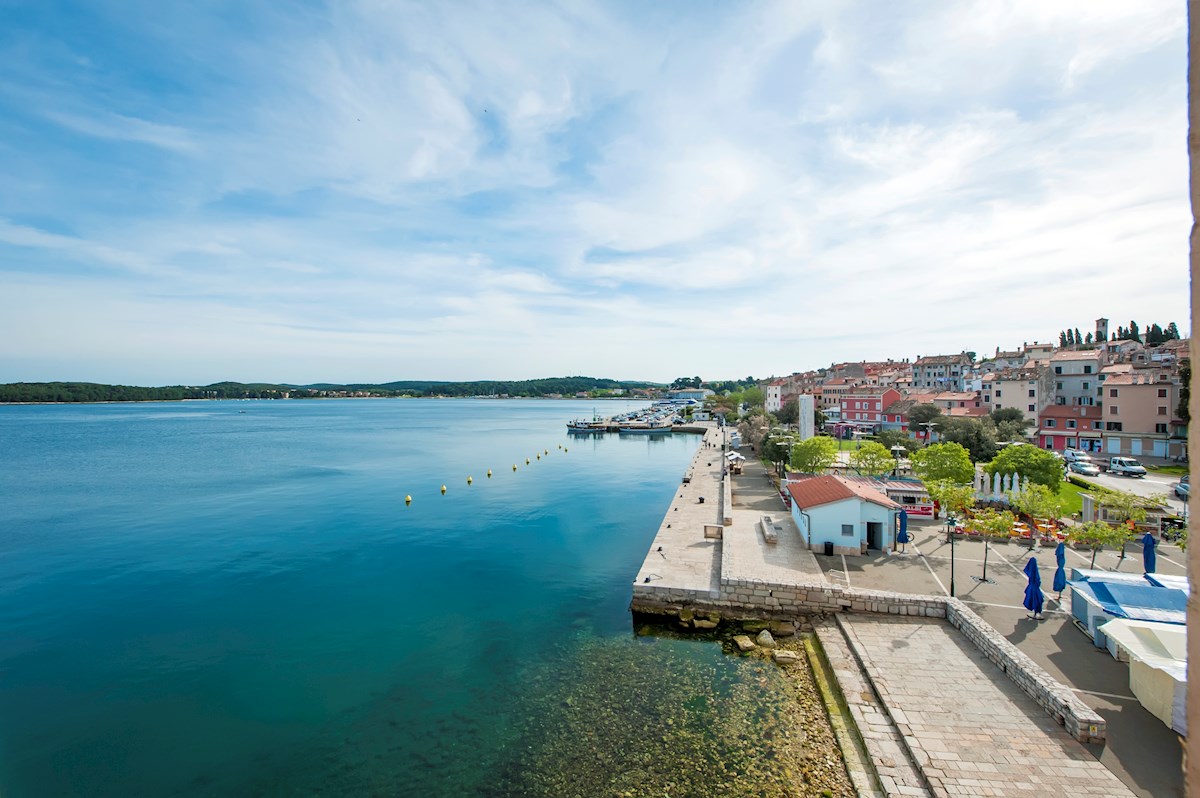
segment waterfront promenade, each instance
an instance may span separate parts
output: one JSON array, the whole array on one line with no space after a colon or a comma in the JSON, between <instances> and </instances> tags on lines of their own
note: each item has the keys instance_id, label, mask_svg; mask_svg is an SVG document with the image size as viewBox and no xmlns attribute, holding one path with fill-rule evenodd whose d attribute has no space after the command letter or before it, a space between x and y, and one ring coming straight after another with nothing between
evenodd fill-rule
<instances>
[{"instance_id":1,"label":"waterfront promenade","mask_svg":"<svg viewBox=\"0 0 1200 798\"><path fill-rule=\"evenodd\" d=\"M835 565L807 551L763 466L750 456L742 474L730 478L730 509L709 508L697 498L721 493L721 431L710 430L692 462L691 481L678 490L639 574L632 605L635 610L673 612L687 606L725 618L794 617L816 628L873 763L876 794L958 796L1048 793L1118 796L1134 795L1097 757L1104 751L1105 721L1051 674L1022 653L962 602L936 595L907 592L905 583L873 586L821 571ZM764 513L783 526L777 542L765 541L758 523ZM705 536L704 529L720 525L720 541Z\"/></svg>"}]
</instances>

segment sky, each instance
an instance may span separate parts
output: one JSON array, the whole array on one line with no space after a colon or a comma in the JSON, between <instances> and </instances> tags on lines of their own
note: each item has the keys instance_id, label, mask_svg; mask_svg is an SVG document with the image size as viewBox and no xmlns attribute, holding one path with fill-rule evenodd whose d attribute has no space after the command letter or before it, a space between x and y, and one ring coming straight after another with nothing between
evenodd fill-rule
<instances>
[{"instance_id":1,"label":"sky","mask_svg":"<svg viewBox=\"0 0 1200 798\"><path fill-rule=\"evenodd\" d=\"M1185 4L1172 0L1049 2L514 2L77 2L0 2L0 382L70 380L157 385L231 380L299 383L528 378L575 375L668 382L684 374L716 379L787 374L840 361L1012 348L1105 318L1189 326Z\"/></svg>"}]
</instances>

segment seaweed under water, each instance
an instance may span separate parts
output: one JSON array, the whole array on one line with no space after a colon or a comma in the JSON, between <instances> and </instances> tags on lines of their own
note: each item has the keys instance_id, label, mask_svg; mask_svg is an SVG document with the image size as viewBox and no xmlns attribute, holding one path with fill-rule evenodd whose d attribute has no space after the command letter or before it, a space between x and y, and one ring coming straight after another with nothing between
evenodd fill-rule
<instances>
[{"instance_id":1,"label":"seaweed under water","mask_svg":"<svg viewBox=\"0 0 1200 798\"><path fill-rule=\"evenodd\" d=\"M852 796L853 791L807 661L781 666L757 653L739 654L726 638L710 634L706 640L660 632L631 639L594 638L573 643L571 658L558 661L554 670L533 676L542 683L515 723L516 741L510 756L478 791L488 798L515 796L681 796L734 798L738 796ZM723 647L725 656L712 656L714 647ZM801 651L800 639L784 644Z\"/></svg>"}]
</instances>

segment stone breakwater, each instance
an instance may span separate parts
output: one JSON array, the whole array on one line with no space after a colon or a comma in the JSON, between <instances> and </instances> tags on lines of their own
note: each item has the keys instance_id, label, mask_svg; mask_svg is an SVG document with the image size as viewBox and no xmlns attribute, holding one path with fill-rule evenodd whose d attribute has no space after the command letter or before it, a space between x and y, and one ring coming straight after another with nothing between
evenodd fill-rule
<instances>
[{"instance_id":1,"label":"stone breakwater","mask_svg":"<svg viewBox=\"0 0 1200 798\"><path fill-rule=\"evenodd\" d=\"M814 624L840 613L863 613L943 619L952 625L1078 741L1103 742L1107 733L1104 719L956 598L844 587L827 581L811 553L804 548L790 518L784 522L785 533L776 544L767 542L760 533L761 507L744 509L738 501L742 483L761 494L753 470L735 486L723 467L725 430L710 428L686 473L686 480L675 495L633 586L631 608L634 612L670 616L683 628L709 629L722 620L763 620L794 621L800 631L811 632ZM700 501L710 496L722 498L716 502Z\"/></svg>"}]
</instances>

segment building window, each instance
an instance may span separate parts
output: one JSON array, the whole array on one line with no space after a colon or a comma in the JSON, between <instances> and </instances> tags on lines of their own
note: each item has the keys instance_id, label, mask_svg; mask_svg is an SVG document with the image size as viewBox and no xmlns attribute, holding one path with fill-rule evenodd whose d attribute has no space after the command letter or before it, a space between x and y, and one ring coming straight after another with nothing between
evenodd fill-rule
<instances>
[{"instance_id":1,"label":"building window","mask_svg":"<svg viewBox=\"0 0 1200 798\"><path fill-rule=\"evenodd\" d=\"M1161 387L1158 391L1158 398L1167 398L1167 389Z\"/></svg>"},{"instance_id":2,"label":"building window","mask_svg":"<svg viewBox=\"0 0 1200 798\"><path fill-rule=\"evenodd\" d=\"M1091 374L1092 372L1092 366L1090 365L1085 365L1083 369L1083 373L1086 374Z\"/></svg>"},{"instance_id":3,"label":"building window","mask_svg":"<svg viewBox=\"0 0 1200 798\"><path fill-rule=\"evenodd\" d=\"M1086 381L1082 383L1082 390L1089 390L1090 386L1090 384Z\"/></svg>"},{"instance_id":4,"label":"building window","mask_svg":"<svg viewBox=\"0 0 1200 798\"><path fill-rule=\"evenodd\" d=\"M999 399L1002 395L1002 393L1000 389L996 389L995 394L996 398Z\"/></svg>"},{"instance_id":5,"label":"building window","mask_svg":"<svg viewBox=\"0 0 1200 798\"><path fill-rule=\"evenodd\" d=\"M1059 381L1057 382L1056 383L1056 390L1063 390L1064 384L1063 382Z\"/></svg>"},{"instance_id":6,"label":"building window","mask_svg":"<svg viewBox=\"0 0 1200 798\"><path fill-rule=\"evenodd\" d=\"M1117 398L1118 396L1118 390L1119 389L1114 388L1110 389L1110 397L1113 398Z\"/></svg>"},{"instance_id":7,"label":"building window","mask_svg":"<svg viewBox=\"0 0 1200 798\"><path fill-rule=\"evenodd\" d=\"M990 394L984 394L983 397L983 402L986 403L990 403L991 399Z\"/></svg>"},{"instance_id":8,"label":"building window","mask_svg":"<svg viewBox=\"0 0 1200 798\"><path fill-rule=\"evenodd\" d=\"M1157 411L1157 415L1163 416L1167 415L1167 406L1158 406Z\"/></svg>"},{"instance_id":9,"label":"building window","mask_svg":"<svg viewBox=\"0 0 1200 798\"><path fill-rule=\"evenodd\" d=\"M1053 372L1057 375L1061 375L1063 373L1062 371L1062 367L1060 366L1056 366L1055 368L1055 372Z\"/></svg>"},{"instance_id":10,"label":"building window","mask_svg":"<svg viewBox=\"0 0 1200 798\"><path fill-rule=\"evenodd\" d=\"M1056 405L1062 406L1066 404L1066 397L1060 397L1056 397Z\"/></svg>"},{"instance_id":11,"label":"building window","mask_svg":"<svg viewBox=\"0 0 1200 798\"><path fill-rule=\"evenodd\" d=\"M1155 432L1158 434L1166 434L1168 431L1166 423L1160 423L1155 425Z\"/></svg>"},{"instance_id":12,"label":"building window","mask_svg":"<svg viewBox=\"0 0 1200 798\"><path fill-rule=\"evenodd\" d=\"M1076 427L1076 421L1072 419L1068 419L1070 420L1067 420L1067 428L1071 429L1075 429Z\"/></svg>"},{"instance_id":13,"label":"building window","mask_svg":"<svg viewBox=\"0 0 1200 798\"><path fill-rule=\"evenodd\" d=\"M1122 431L1122 422L1107 422L1107 431L1115 431L1119 432Z\"/></svg>"},{"instance_id":14,"label":"building window","mask_svg":"<svg viewBox=\"0 0 1200 798\"><path fill-rule=\"evenodd\" d=\"M1045 419L1044 423L1046 428L1056 428L1056 419Z\"/></svg>"},{"instance_id":15,"label":"building window","mask_svg":"<svg viewBox=\"0 0 1200 798\"><path fill-rule=\"evenodd\" d=\"M1030 398L1035 398L1036 396L1036 390L1031 388L1028 392L1029 399Z\"/></svg>"},{"instance_id":16,"label":"building window","mask_svg":"<svg viewBox=\"0 0 1200 798\"><path fill-rule=\"evenodd\" d=\"M1036 406L1032 404L1031 404L1027 406L1028 411L1032 412L1036 412Z\"/></svg>"},{"instance_id":17,"label":"building window","mask_svg":"<svg viewBox=\"0 0 1200 798\"><path fill-rule=\"evenodd\" d=\"M841 527L843 536L854 536L855 532L854 525L850 524L842 524Z\"/></svg>"},{"instance_id":18,"label":"building window","mask_svg":"<svg viewBox=\"0 0 1200 798\"><path fill-rule=\"evenodd\" d=\"M1102 422L1100 421L1093 421L1093 429L1098 430L1102 429Z\"/></svg>"},{"instance_id":19,"label":"building window","mask_svg":"<svg viewBox=\"0 0 1200 798\"><path fill-rule=\"evenodd\" d=\"M1109 408L1110 415L1114 415L1118 414L1119 410L1118 406L1114 405L1110 405Z\"/></svg>"}]
</instances>

